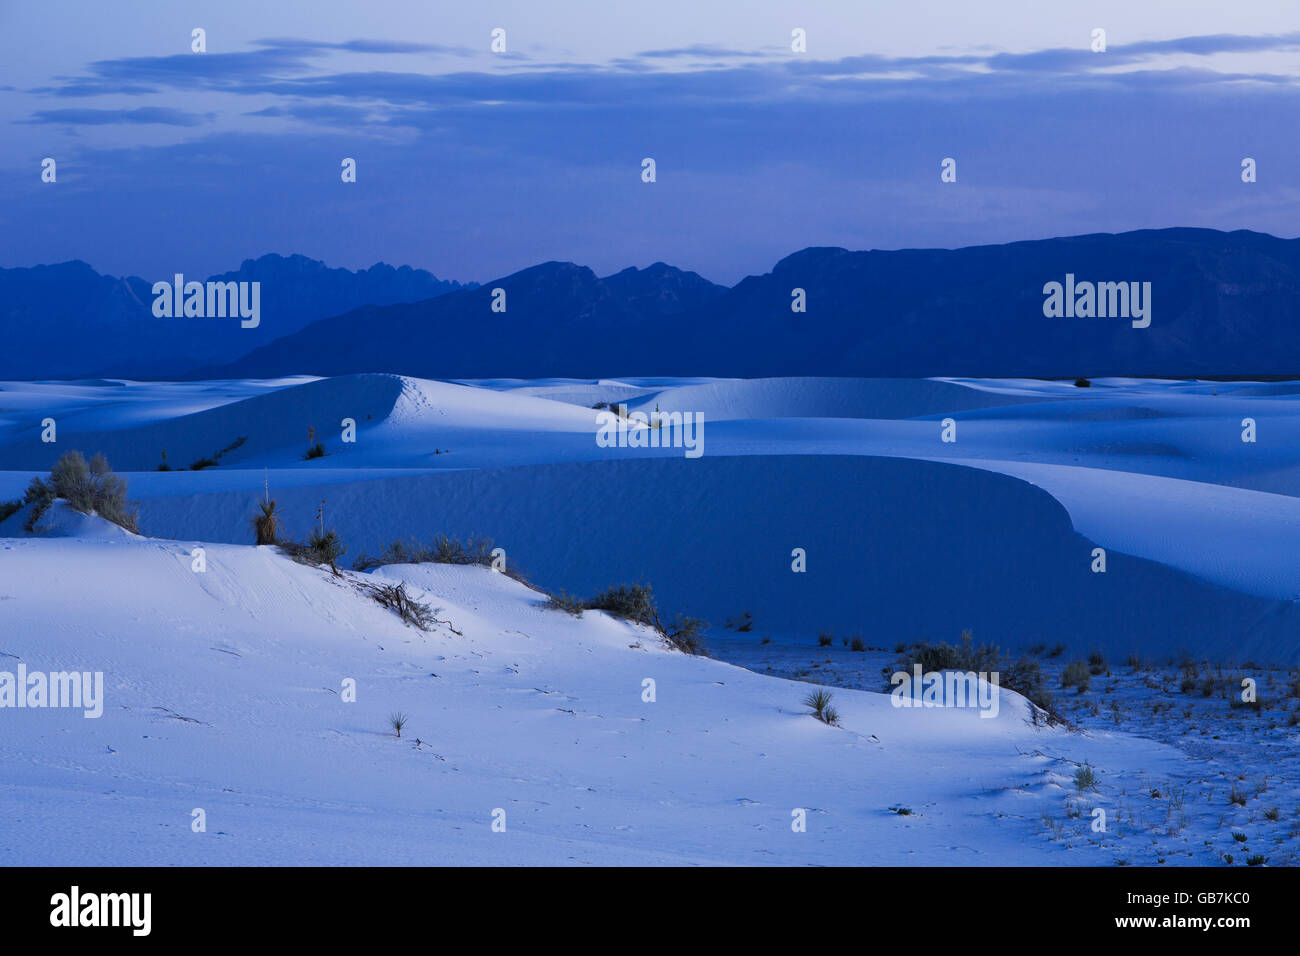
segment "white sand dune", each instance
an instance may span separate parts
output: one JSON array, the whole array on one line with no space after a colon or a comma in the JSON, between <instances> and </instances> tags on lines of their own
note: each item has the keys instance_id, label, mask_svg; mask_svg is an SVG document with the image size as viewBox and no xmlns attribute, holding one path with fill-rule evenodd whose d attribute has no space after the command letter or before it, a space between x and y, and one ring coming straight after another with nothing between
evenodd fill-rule
<instances>
[{"instance_id":1,"label":"white sand dune","mask_svg":"<svg viewBox=\"0 0 1300 956\"><path fill-rule=\"evenodd\" d=\"M842 728L824 726L799 703L810 686L667 650L646 631L591 611L579 619L539 608L540 595L487 569L438 566L384 568L368 580L402 580L446 622L428 633L413 629L328 571L298 565L266 548L206 543L206 572L192 571L194 541L92 536L56 539L0 539L0 669L101 671L104 680L103 717L87 720L80 710L13 709L0 722L0 820L22 822L22 839L0 840L0 863L11 865L542 864L951 864L1096 863L1130 853L1116 839L1087 840L1075 854L1038 836L1043 814L1063 816L1069 777L1085 758L1113 779L1159 780L1183 763L1173 749L1119 735L1084 736L1030 725L1024 700L1004 691L994 720L971 708L895 709L886 695L837 689ZM388 718L396 710L408 715L400 740ZM793 812L806 812L806 832L792 831ZM644 680L655 681L655 702L642 700ZM356 702L343 701L345 680L355 681ZM195 809L203 811L206 831L192 831ZM497 810L504 811L505 832L492 830Z\"/></svg>"}]
</instances>

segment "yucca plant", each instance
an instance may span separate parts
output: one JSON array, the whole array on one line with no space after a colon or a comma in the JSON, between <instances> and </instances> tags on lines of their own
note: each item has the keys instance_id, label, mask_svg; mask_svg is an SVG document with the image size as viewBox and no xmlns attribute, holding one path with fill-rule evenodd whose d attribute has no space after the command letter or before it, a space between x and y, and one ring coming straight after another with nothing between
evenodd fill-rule
<instances>
[{"instance_id":1,"label":"yucca plant","mask_svg":"<svg viewBox=\"0 0 1300 956\"><path fill-rule=\"evenodd\" d=\"M406 726L407 720L407 716L401 712L396 712L390 715L390 724L394 730L398 738L400 738L402 729Z\"/></svg>"},{"instance_id":2,"label":"yucca plant","mask_svg":"<svg viewBox=\"0 0 1300 956\"><path fill-rule=\"evenodd\" d=\"M258 545L271 545L277 543L281 528L276 500L267 498L257 503L261 512L252 519L252 524Z\"/></svg>"},{"instance_id":3,"label":"yucca plant","mask_svg":"<svg viewBox=\"0 0 1300 956\"><path fill-rule=\"evenodd\" d=\"M838 722L838 713L831 707L832 693L820 688L807 694L803 700L803 705L810 708L813 716L827 724L834 724Z\"/></svg>"}]
</instances>

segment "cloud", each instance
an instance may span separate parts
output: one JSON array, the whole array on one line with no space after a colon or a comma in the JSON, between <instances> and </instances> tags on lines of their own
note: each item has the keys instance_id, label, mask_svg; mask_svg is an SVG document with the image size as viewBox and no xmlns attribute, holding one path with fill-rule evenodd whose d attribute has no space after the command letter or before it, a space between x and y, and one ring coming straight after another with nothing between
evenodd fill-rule
<instances>
[{"instance_id":1,"label":"cloud","mask_svg":"<svg viewBox=\"0 0 1300 956\"><path fill-rule=\"evenodd\" d=\"M87 126L131 124L156 124L186 127L194 127L210 121L214 115L210 113L202 114L161 107L145 107L133 109L60 109L35 111L29 119L20 122L35 124L57 124Z\"/></svg>"},{"instance_id":2,"label":"cloud","mask_svg":"<svg viewBox=\"0 0 1300 956\"><path fill-rule=\"evenodd\" d=\"M687 57L698 58L757 58L769 56L769 54L759 52L731 49L711 44L697 44L685 47L637 52L636 57L651 59L671 59Z\"/></svg>"},{"instance_id":3,"label":"cloud","mask_svg":"<svg viewBox=\"0 0 1300 956\"><path fill-rule=\"evenodd\" d=\"M327 53L443 53L463 57L473 50L399 41L356 40L334 43L285 38L259 40L260 49L249 52L125 58L92 63L89 76L67 78L52 90L60 97L81 97L111 93L141 95L167 89L219 91L237 95L268 95L302 99L364 100L396 109L449 109L491 102L554 108L608 106L654 98L666 106L688 108L708 103L771 102L811 102L828 98L866 101L900 97L1010 95L1030 92L1049 75L1066 88L1085 84L1098 89L1130 89L1136 76L1169 88L1203 89L1216 81L1226 85L1252 80L1273 86L1300 85L1300 77L1276 73L1157 67L1160 56L1259 53L1300 47L1300 32L1273 36L1214 35L1113 45L1102 55L1084 47L1013 53L983 51L908 57L862 55L828 61L741 51L710 44L650 51L601 65L537 64L514 70L435 72L377 70L348 72L323 70L315 60ZM660 68L690 56L718 62L681 69ZM740 56L752 62L727 63Z\"/></svg>"},{"instance_id":4,"label":"cloud","mask_svg":"<svg viewBox=\"0 0 1300 956\"><path fill-rule=\"evenodd\" d=\"M429 44L398 41L361 39L335 43L292 38L270 38L256 41L254 45L284 50L323 51L337 51L370 54L403 54L431 52L459 56L471 56L478 52L463 46Z\"/></svg>"}]
</instances>

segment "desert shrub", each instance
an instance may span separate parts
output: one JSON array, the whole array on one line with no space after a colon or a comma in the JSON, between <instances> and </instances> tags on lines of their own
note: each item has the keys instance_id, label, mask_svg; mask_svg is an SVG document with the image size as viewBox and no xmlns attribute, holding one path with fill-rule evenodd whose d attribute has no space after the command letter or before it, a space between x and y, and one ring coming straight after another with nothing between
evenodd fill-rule
<instances>
[{"instance_id":1,"label":"desert shrub","mask_svg":"<svg viewBox=\"0 0 1300 956\"><path fill-rule=\"evenodd\" d=\"M261 545L273 545L277 542L281 529L277 505L275 499L264 499L258 503L259 513L250 521L256 536L256 544Z\"/></svg>"},{"instance_id":2,"label":"desert shrub","mask_svg":"<svg viewBox=\"0 0 1300 956\"><path fill-rule=\"evenodd\" d=\"M1252 867L1266 864L1269 858L1259 854L1254 854L1246 858L1247 865Z\"/></svg>"},{"instance_id":3,"label":"desert shrub","mask_svg":"<svg viewBox=\"0 0 1300 956\"><path fill-rule=\"evenodd\" d=\"M299 543L289 540L277 540L277 544L282 551L298 562L313 565L327 564L337 573L337 559L347 552L336 532L332 530L327 531L319 528L313 530L306 544Z\"/></svg>"},{"instance_id":4,"label":"desert shrub","mask_svg":"<svg viewBox=\"0 0 1300 956\"><path fill-rule=\"evenodd\" d=\"M196 471L215 466L219 464L220 460L225 454L242 446L247 440L247 436L241 436L223 448L215 452L210 456L199 458L190 465L190 470ZM157 470L171 470L165 467L167 458L163 452L163 465Z\"/></svg>"},{"instance_id":5,"label":"desert shrub","mask_svg":"<svg viewBox=\"0 0 1300 956\"><path fill-rule=\"evenodd\" d=\"M1014 662L1004 661L999 664L999 686L1008 688L1020 694L1054 718L1056 714L1053 697L1047 685L1046 677L1039 662L1028 655L1024 655Z\"/></svg>"},{"instance_id":6,"label":"desert shrub","mask_svg":"<svg viewBox=\"0 0 1300 956\"><path fill-rule=\"evenodd\" d=\"M1098 676L1107 671L1106 661L1104 655L1099 651L1092 651L1088 657L1088 664L1090 672L1093 676Z\"/></svg>"},{"instance_id":7,"label":"desert shrub","mask_svg":"<svg viewBox=\"0 0 1300 956\"><path fill-rule=\"evenodd\" d=\"M738 632L748 632L752 630L753 622L751 612L745 611L740 615L728 620L724 626L728 629L732 629Z\"/></svg>"},{"instance_id":8,"label":"desert shrub","mask_svg":"<svg viewBox=\"0 0 1300 956\"><path fill-rule=\"evenodd\" d=\"M850 647L853 652L865 652L866 646L864 642L860 636L855 636L851 638Z\"/></svg>"},{"instance_id":9,"label":"desert shrub","mask_svg":"<svg viewBox=\"0 0 1300 956\"><path fill-rule=\"evenodd\" d=\"M1084 693L1090 686L1091 675L1087 664L1080 660L1071 661L1063 670L1061 676L1061 688L1075 687L1078 693Z\"/></svg>"},{"instance_id":10,"label":"desert shrub","mask_svg":"<svg viewBox=\"0 0 1300 956\"><path fill-rule=\"evenodd\" d=\"M647 625L655 625L658 616L651 587L647 585L615 585L599 593L585 604L586 609L601 610L622 618Z\"/></svg>"},{"instance_id":11,"label":"desert shrub","mask_svg":"<svg viewBox=\"0 0 1300 956\"><path fill-rule=\"evenodd\" d=\"M427 545L412 537L406 541L394 541L389 543L378 556L360 555L353 564L353 570L366 571L383 565L431 563L492 566L492 539L473 536L463 540L439 534Z\"/></svg>"},{"instance_id":12,"label":"desert shrub","mask_svg":"<svg viewBox=\"0 0 1300 956\"><path fill-rule=\"evenodd\" d=\"M577 617L581 617L584 609L584 601L562 590L549 596L544 608L563 611Z\"/></svg>"},{"instance_id":13,"label":"desert shrub","mask_svg":"<svg viewBox=\"0 0 1300 956\"><path fill-rule=\"evenodd\" d=\"M27 523L27 530L33 530L40 517L55 499L64 499L73 510L88 514L93 513L132 532L138 533L137 514L130 506L126 497L127 486L125 480L114 474L104 455L96 453L88 463L80 451L73 450L62 454L53 467L48 480L33 478L26 491L23 502L35 505Z\"/></svg>"},{"instance_id":14,"label":"desert shrub","mask_svg":"<svg viewBox=\"0 0 1300 956\"><path fill-rule=\"evenodd\" d=\"M1001 658L1000 649L995 645L982 644L976 647L970 630L964 630L959 645L953 645L946 642L917 642L903 652L896 664L896 670L911 670L915 664L920 664L923 672L951 670L992 672L998 670Z\"/></svg>"},{"instance_id":15,"label":"desert shrub","mask_svg":"<svg viewBox=\"0 0 1300 956\"><path fill-rule=\"evenodd\" d=\"M492 565L492 539L470 537L464 541L439 534L433 542L433 556L430 560L436 563L464 565Z\"/></svg>"},{"instance_id":16,"label":"desert shrub","mask_svg":"<svg viewBox=\"0 0 1300 956\"><path fill-rule=\"evenodd\" d=\"M1049 658L1056 658L1061 656L1066 649L1066 645L1062 643L1058 643L1052 647L1048 654Z\"/></svg>"},{"instance_id":17,"label":"desert shrub","mask_svg":"<svg viewBox=\"0 0 1300 956\"><path fill-rule=\"evenodd\" d=\"M316 563L327 563L334 567L338 558L342 556L346 551L335 531L331 530L314 529L308 541L308 549L316 559Z\"/></svg>"},{"instance_id":18,"label":"desert shrub","mask_svg":"<svg viewBox=\"0 0 1300 956\"><path fill-rule=\"evenodd\" d=\"M1085 377L1078 377L1073 384L1077 387L1082 387L1086 388L1091 386L1090 380Z\"/></svg>"},{"instance_id":19,"label":"desert shrub","mask_svg":"<svg viewBox=\"0 0 1300 956\"><path fill-rule=\"evenodd\" d=\"M1077 768L1074 776L1074 780L1076 787L1079 791L1096 790L1098 783L1094 768L1092 768L1089 762L1086 761Z\"/></svg>"},{"instance_id":20,"label":"desert shrub","mask_svg":"<svg viewBox=\"0 0 1300 956\"><path fill-rule=\"evenodd\" d=\"M999 646L988 644L975 645L971 631L967 630L962 633L961 644L918 642L907 648L898 658L892 668L885 669L886 679L895 671L911 672L917 663L925 673L949 670L990 674L997 673L999 686L1020 694L1047 714L1050 722L1059 722L1061 718L1057 712L1041 666L1032 656L1024 655L1017 659L1004 657Z\"/></svg>"},{"instance_id":21,"label":"desert shrub","mask_svg":"<svg viewBox=\"0 0 1300 956\"><path fill-rule=\"evenodd\" d=\"M668 624L662 622L650 585L617 585L606 589L587 601L581 601L563 592L549 597L546 607L563 610L580 616L583 609L600 610L629 621L652 627L674 648L693 655L703 654L702 634L708 625L705 621L679 614Z\"/></svg>"},{"instance_id":22,"label":"desert shrub","mask_svg":"<svg viewBox=\"0 0 1300 956\"><path fill-rule=\"evenodd\" d=\"M326 452L322 443L316 442L307 449L303 456L303 460L312 460L325 456Z\"/></svg>"},{"instance_id":23,"label":"desert shrub","mask_svg":"<svg viewBox=\"0 0 1300 956\"><path fill-rule=\"evenodd\" d=\"M367 582L360 587L382 606L392 610L407 624L428 631L436 621L436 610L410 596L405 590L404 583L387 585Z\"/></svg>"},{"instance_id":24,"label":"desert shrub","mask_svg":"<svg viewBox=\"0 0 1300 956\"><path fill-rule=\"evenodd\" d=\"M665 626L660 623L656 612L653 625L673 647L688 654L698 655L703 653L702 634L706 624L703 620L678 614L670 625Z\"/></svg>"},{"instance_id":25,"label":"desert shrub","mask_svg":"<svg viewBox=\"0 0 1300 956\"><path fill-rule=\"evenodd\" d=\"M406 726L408 719L404 713L400 712L396 712L390 715L389 720L390 725L393 729L397 737L400 738L402 729Z\"/></svg>"},{"instance_id":26,"label":"desert shrub","mask_svg":"<svg viewBox=\"0 0 1300 956\"><path fill-rule=\"evenodd\" d=\"M818 641L818 647L827 647L833 645L833 635L827 632L823 632L819 634Z\"/></svg>"}]
</instances>

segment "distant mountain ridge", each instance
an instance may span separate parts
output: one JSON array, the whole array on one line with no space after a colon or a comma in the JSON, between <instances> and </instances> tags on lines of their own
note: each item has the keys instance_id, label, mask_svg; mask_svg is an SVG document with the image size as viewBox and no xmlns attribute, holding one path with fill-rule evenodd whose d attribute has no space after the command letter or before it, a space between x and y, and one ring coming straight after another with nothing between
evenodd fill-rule
<instances>
[{"instance_id":1,"label":"distant mountain ridge","mask_svg":"<svg viewBox=\"0 0 1300 956\"><path fill-rule=\"evenodd\" d=\"M175 377L201 364L234 360L253 348L299 330L318 319L367 304L388 304L425 299L471 286L441 280L427 271L378 263L362 271L334 268L304 256L270 254L244 261L237 270L210 277L187 275L185 281L261 282L261 323L258 328L241 329L237 320L154 318L152 280L102 275L81 260L29 268L0 269L0 328L5 346L0 351L0 378L39 378L107 376L151 378ZM155 280L173 282L171 274Z\"/></svg>"},{"instance_id":2,"label":"distant mountain ridge","mask_svg":"<svg viewBox=\"0 0 1300 956\"><path fill-rule=\"evenodd\" d=\"M131 335L127 354L99 356L98 365L75 351L87 310L111 323L134 320L150 297L144 280L101 277L82 263L0 272L0 331L12 345L0 359L0 377L67 377L71 374L201 378L390 372L429 378L678 376L1050 377L1099 376L1300 376L1300 242L1253 232L1178 228L1036 240L949 250L852 251L814 246L786 256L764 275L748 277L730 289L661 262L604 276L571 262L545 262L475 288L441 282L426 272L380 265L361 273L333 270L301 257L252 259L222 280L262 278L263 327L246 330L220 320L147 318ZM1150 326L1136 329L1127 318L1045 316L1045 283L1151 283ZM52 271L64 271L70 301L56 336L32 326L31 289L51 289ZM24 271L25 286L10 277Z\"/></svg>"},{"instance_id":3,"label":"distant mountain ridge","mask_svg":"<svg viewBox=\"0 0 1300 956\"><path fill-rule=\"evenodd\" d=\"M433 378L540 377L551 373L596 376L599 368L644 361L637 355L665 346L656 340L664 323L720 300L728 290L695 274L658 263L644 269L630 268L601 279L589 267L549 261L472 289L417 303L383 307L370 306L324 320L252 352L230 365L199 368L192 377L258 377L274 368L300 368L322 376L350 372L387 372L396 363L403 373ZM493 311L493 301L504 303L504 311Z\"/></svg>"},{"instance_id":4,"label":"distant mountain ridge","mask_svg":"<svg viewBox=\"0 0 1300 956\"><path fill-rule=\"evenodd\" d=\"M1300 242L1252 232L1178 228L1050 239L949 250L853 251L810 247L782 259L768 274L748 277L729 290L661 263L599 279L589 269L569 263L546 263L468 291L425 302L368 309L323 320L205 374L240 377L387 371L430 378L672 376L1060 377L1095 376L1300 375ZM1151 283L1151 325L1137 329L1125 318L1049 318L1044 315L1045 283L1066 283L1068 275L1082 282ZM491 312L491 287L506 290L507 313ZM807 311L791 310L800 289Z\"/></svg>"}]
</instances>

